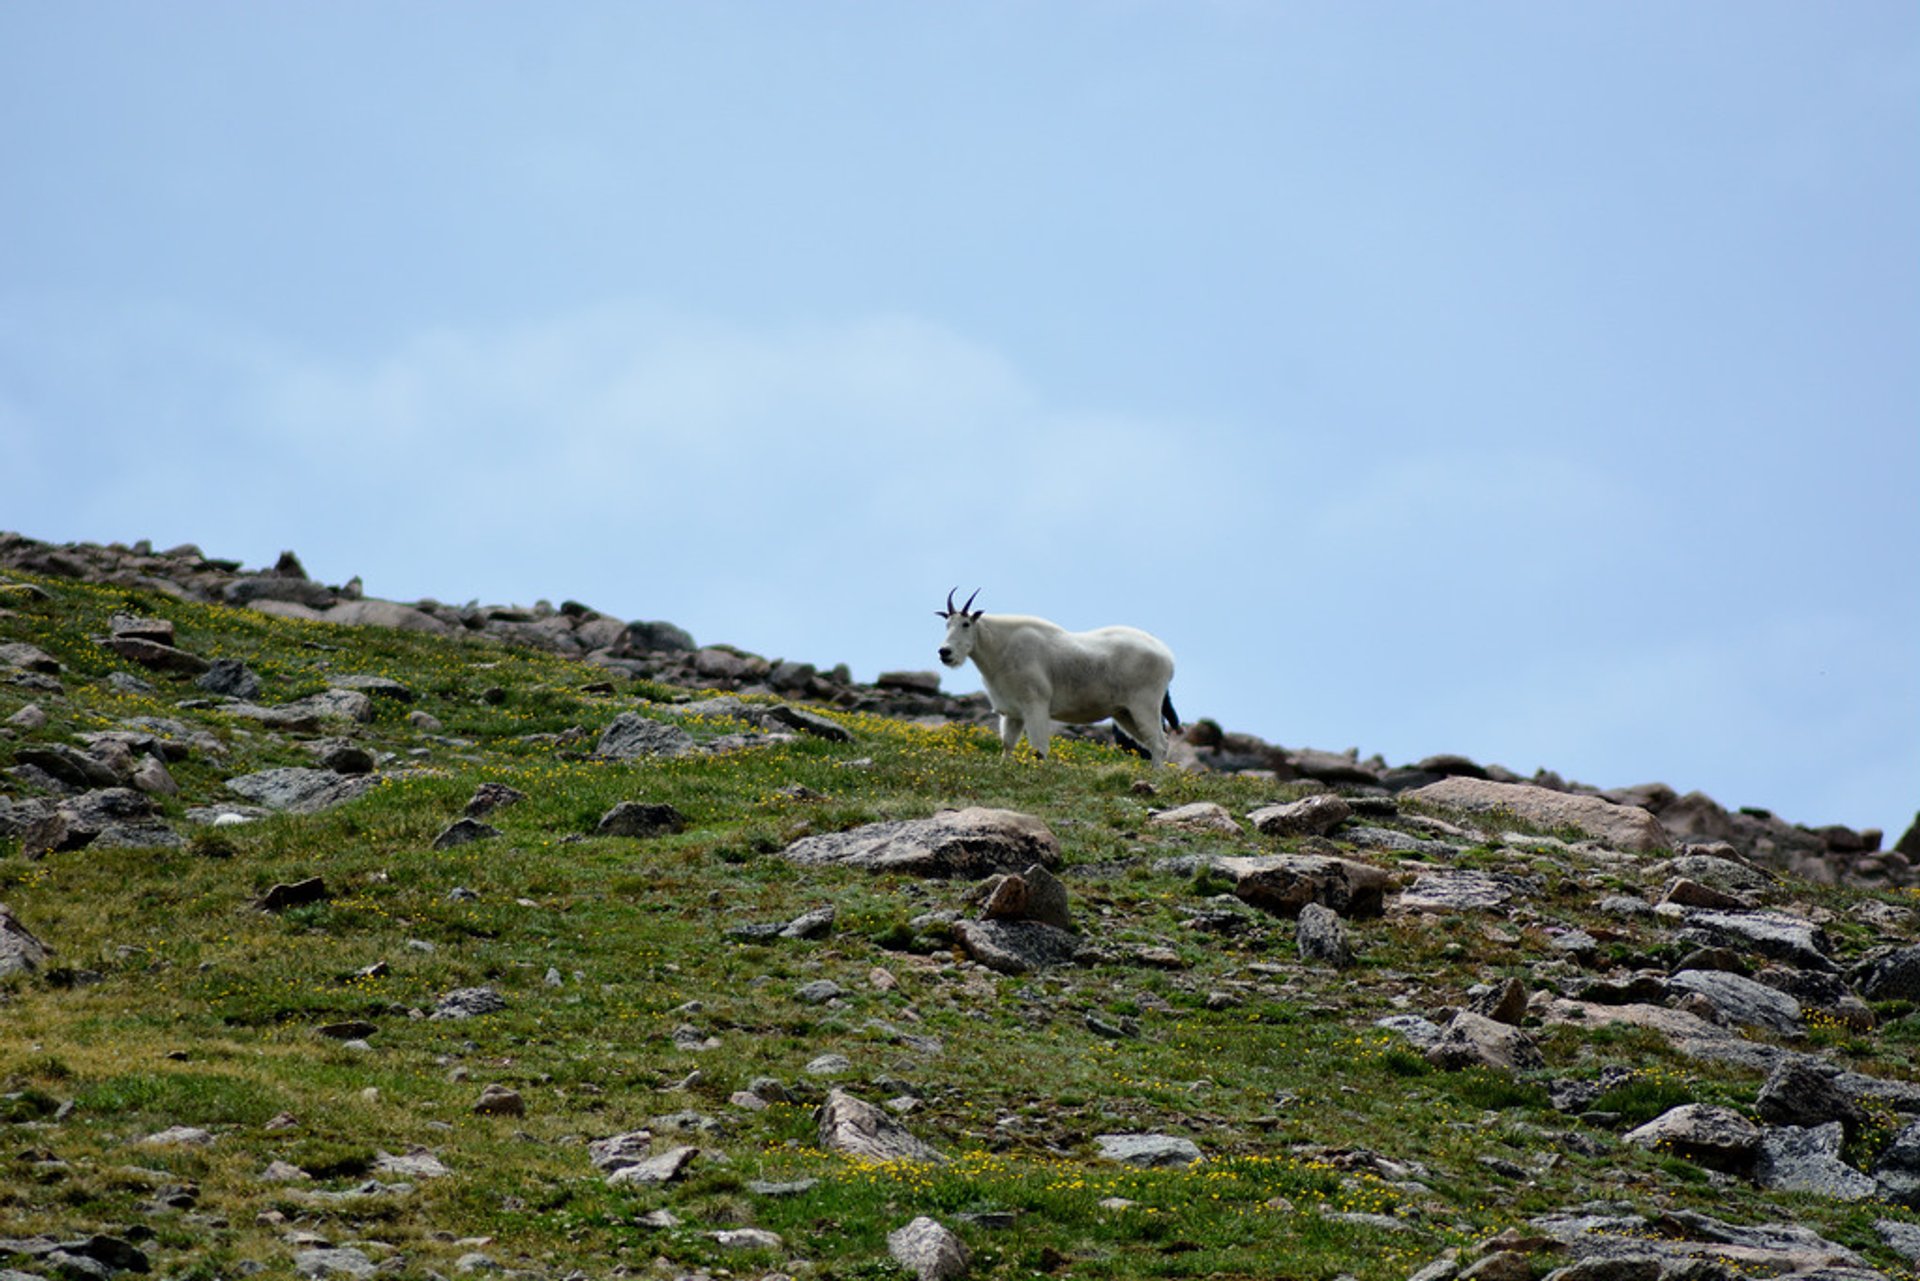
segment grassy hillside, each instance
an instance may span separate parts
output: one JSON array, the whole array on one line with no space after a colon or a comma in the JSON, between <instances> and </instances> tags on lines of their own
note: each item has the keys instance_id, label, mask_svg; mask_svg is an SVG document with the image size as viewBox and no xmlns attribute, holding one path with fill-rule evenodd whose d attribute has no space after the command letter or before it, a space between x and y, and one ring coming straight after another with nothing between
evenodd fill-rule
<instances>
[{"instance_id":1,"label":"grassy hillside","mask_svg":"<svg viewBox=\"0 0 1920 1281\"><path fill-rule=\"evenodd\" d=\"M1300 960L1292 923L1219 898L1231 883L1167 859L1329 845L1157 826L1150 811L1211 800L1237 815L1300 790L1243 778L1154 770L1105 747L1063 743L1052 761L1004 760L990 733L829 712L852 741L815 736L633 764L594 758L599 731L631 710L718 740L742 725L673 712L690 695L497 643L293 622L171 598L20 575L0 604L0 641L35 645L61 664L55 683L0 683L0 723L34 704L48 719L0 738L0 769L26 749L162 717L192 749L167 765L181 792L157 799L182 847L73 848L27 858L20 836L0 843L0 900L54 955L0 987L0 1238L116 1236L136 1243L163 1277L288 1275L300 1250L352 1246L400 1278L493 1265L530 1275L895 1276L884 1238L918 1214L940 1219L973 1249L972 1276L1402 1278L1539 1215L1600 1200L1808 1225L1892 1272L1900 1265L1871 1224L1913 1211L1776 1193L1619 1140L1620 1131L1682 1101L1752 1108L1760 1073L1682 1056L1650 1031L1534 1026L1546 1072L1441 1071L1374 1021L1461 1005L1471 985L1560 973L1556 931L1584 925L1599 941L1601 968L1667 962L1677 951L1658 924L1598 914L1605 894L1656 896L1660 876L1628 860L1587 861L1558 841L1504 843L1495 829L1459 863L1539 878L1528 910L1499 916L1394 914L1350 924L1360 958L1346 971ZM939 914L971 912L972 885L789 864L779 852L798 837L978 803L1038 815L1057 833L1086 963L1016 977L990 972L957 954ZM187 679L154 674L99 644L117 611L171 620L180 649L244 662L264 682L259 704L287 704L350 674L390 678L412 697L375 696L373 719L289 732L234 716ZM364 797L325 811L220 827L188 823L187 810L236 800L226 780L270 767L312 766L318 739L348 739L376 755L380 782ZM897 1111L945 1163L865 1162L820 1149L813 1113L834 1086ZM1846 1066L1908 1080L1920 1024L1896 1002L1873 1035L1812 1025L1804 1043ZM701 1150L677 1181L615 1188L591 1164L589 1142L638 1129ZM1142 1170L1100 1158L1097 1134L1184 1135L1208 1158L1192 1166ZM1841 891L1783 884L1775 897L1833 913L1829 931L1854 956L1880 940ZM673 805L685 829L645 840L595 836L600 816L624 800ZM499 836L438 851L434 840L487 782L526 796L485 816ZM1546 1078L1597 1080L1614 1066L1600 1126L1552 1110ZM477 1018L428 1018L447 992L486 986L506 1008ZM831 932L805 940L745 931L831 905ZM257 906L269 889L318 876L326 897L276 912ZM1867 1163L1900 1120L1883 1112L1848 1151ZM516 1092L522 1114L475 1112L485 1087ZM211 1144L145 1143L172 1126L207 1130ZM1366 860L1409 874L1420 856L1366 851ZM29 800L29 783L0 775L0 797Z\"/></svg>"}]
</instances>

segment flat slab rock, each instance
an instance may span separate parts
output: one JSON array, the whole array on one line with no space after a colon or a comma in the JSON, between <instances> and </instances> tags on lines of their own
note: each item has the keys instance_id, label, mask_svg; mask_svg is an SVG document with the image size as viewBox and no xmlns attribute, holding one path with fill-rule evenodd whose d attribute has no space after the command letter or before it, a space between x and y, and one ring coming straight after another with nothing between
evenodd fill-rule
<instances>
[{"instance_id":1,"label":"flat slab rock","mask_svg":"<svg viewBox=\"0 0 1920 1281\"><path fill-rule=\"evenodd\" d=\"M1519 893L1538 886L1521 877L1472 869L1437 869L1421 873L1410 887L1396 901L1402 911L1450 911L1493 910L1503 906Z\"/></svg>"},{"instance_id":2,"label":"flat slab rock","mask_svg":"<svg viewBox=\"0 0 1920 1281\"><path fill-rule=\"evenodd\" d=\"M1692 1211L1668 1211L1649 1218L1636 1213L1600 1214L1571 1212L1532 1219L1531 1226L1560 1243L1580 1260L1654 1258L1677 1265L1688 1260L1705 1259L1731 1265L1743 1275L1779 1275L1819 1269L1848 1269L1848 1276L1864 1279L1884 1276L1870 1269L1861 1256L1807 1228L1790 1224L1735 1225Z\"/></svg>"},{"instance_id":3,"label":"flat slab rock","mask_svg":"<svg viewBox=\"0 0 1920 1281\"><path fill-rule=\"evenodd\" d=\"M1072 963L1081 945L1076 936L1053 925L1031 920L988 919L955 922L952 928L956 939L972 959L999 973L1018 974Z\"/></svg>"},{"instance_id":4,"label":"flat slab rock","mask_svg":"<svg viewBox=\"0 0 1920 1281\"><path fill-rule=\"evenodd\" d=\"M1106 1159L1145 1168L1182 1168L1205 1160L1203 1153L1190 1139L1160 1134L1109 1134L1094 1137L1100 1156Z\"/></svg>"},{"instance_id":5,"label":"flat slab rock","mask_svg":"<svg viewBox=\"0 0 1920 1281\"><path fill-rule=\"evenodd\" d=\"M801 865L840 865L935 878L981 878L994 873L1019 873L1036 863L1051 868L1061 864L1060 844L1048 826L1039 818L1007 810L974 807L937 813L930 818L876 823L844 832L805 837L788 846L782 856Z\"/></svg>"},{"instance_id":6,"label":"flat slab rock","mask_svg":"<svg viewBox=\"0 0 1920 1281\"><path fill-rule=\"evenodd\" d=\"M1674 842L1656 818L1644 808L1620 805L1595 797L1559 792L1531 785L1502 783L1456 776L1407 792L1404 797L1448 809L1477 813L1509 813L1525 822L1546 828L1572 828L1614 849L1641 853L1670 846Z\"/></svg>"},{"instance_id":7,"label":"flat slab rock","mask_svg":"<svg viewBox=\"0 0 1920 1281\"><path fill-rule=\"evenodd\" d=\"M226 786L231 791L269 809L299 814L318 812L358 798L378 784L378 775L345 776L324 770L296 767L288 767L262 771L228 780Z\"/></svg>"}]
</instances>

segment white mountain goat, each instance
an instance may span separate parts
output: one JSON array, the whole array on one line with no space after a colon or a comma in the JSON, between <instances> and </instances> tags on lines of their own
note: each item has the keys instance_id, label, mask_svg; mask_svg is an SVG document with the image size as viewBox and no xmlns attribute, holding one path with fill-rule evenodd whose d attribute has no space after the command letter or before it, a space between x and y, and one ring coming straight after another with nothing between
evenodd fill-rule
<instances>
[{"instance_id":1,"label":"white mountain goat","mask_svg":"<svg viewBox=\"0 0 1920 1281\"><path fill-rule=\"evenodd\" d=\"M1085 724L1113 718L1123 742L1156 764L1166 761L1167 731L1181 728L1167 690L1174 671L1174 656L1165 644L1144 631L1122 625L1075 633L1041 618L970 611L976 592L956 611L950 591L945 610L935 612L948 621L945 639L938 652L943 664L957 669L971 657L979 671L992 706L1000 714L1002 743L1010 753L1024 731L1036 755L1045 758L1055 722Z\"/></svg>"}]
</instances>

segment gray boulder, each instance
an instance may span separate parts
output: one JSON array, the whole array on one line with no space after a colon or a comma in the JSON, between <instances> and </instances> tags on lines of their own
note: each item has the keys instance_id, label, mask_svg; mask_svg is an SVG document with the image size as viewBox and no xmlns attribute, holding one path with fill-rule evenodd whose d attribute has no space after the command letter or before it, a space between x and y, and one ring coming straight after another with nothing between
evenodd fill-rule
<instances>
[{"instance_id":1,"label":"gray boulder","mask_svg":"<svg viewBox=\"0 0 1920 1281\"><path fill-rule=\"evenodd\" d=\"M377 1274L377 1266L364 1252L353 1248L304 1249L294 1255L293 1262L296 1273L309 1281L327 1281L332 1278L371 1278Z\"/></svg>"},{"instance_id":2,"label":"gray boulder","mask_svg":"<svg viewBox=\"0 0 1920 1281\"><path fill-rule=\"evenodd\" d=\"M1018 974L1070 964L1074 961L1081 945L1076 936L1060 928L1037 921L988 919L975 921L956 921L952 927L955 939L973 960L1000 973Z\"/></svg>"},{"instance_id":3,"label":"gray boulder","mask_svg":"<svg viewBox=\"0 0 1920 1281\"><path fill-rule=\"evenodd\" d=\"M0 976L16 973L33 971L45 963L53 951L21 924L4 903L0 903Z\"/></svg>"},{"instance_id":4,"label":"gray boulder","mask_svg":"<svg viewBox=\"0 0 1920 1281\"><path fill-rule=\"evenodd\" d=\"M1920 946L1911 946L1896 949L1873 958L1855 969L1852 976L1854 984L1866 999L1920 1001Z\"/></svg>"},{"instance_id":5,"label":"gray boulder","mask_svg":"<svg viewBox=\"0 0 1920 1281\"><path fill-rule=\"evenodd\" d=\"M1160 1134L1107 1134L1094 1137L1100 1156L1105 1159L1144 1168L1182 1168L1205 1160L1203 1153L1190 1139Z\"/></svg>"},{"instance_id":6,"label":"gray boulder","mask_svg":"<svg viewBox=\"0 0 1920 1281\"><path fill-rule=\"evenodd\" d=\"M939 813L929 818L871 824L846 832L805 837L787 847L782 856L801 865L840 865L919 876L981 878L991 874L1019 872L1033 865L1057 867L1062 859L1057 838L1041 819L1011 811L976 807Z\"/></svg>"},{"instance_id":7,"label":"gray boulder","mask_svg":"<svg viewBox=\"0 0 1920 1281\"><path fill-rule=\"evenodd\" d=\"M1836 1121L1812 1128L1786 1126L1764 1130L1756 1154L1754 1177L1761 1186L1775 1191L1802 1192L1843 1201L1861 1201L1876 1196L1880 1187L1875 1179L1845 1164L1839 1157L1845 1140L1842 1125Z\"/></svg>"},{"instance_id":8,"label":"gray boulder","mask_svg":"<svg viewBox=\"0 0 1920 1281\"><path fill-rule=\"evenodd\" d=\"M418 608L393 602L370 599L342 601L324 609L322 616L325 622L355 626L368 626L438 635L452 635L456 629L450 624ZM317 610L323 606L309 605Z\"/></svg>"},{"instance_id":9,"label":"gray boulder","mask_svg":"<svg viewBox=\"0 0 1920 1281\"><path fill-rule=\"evenodd\" d=\"M1832 972L1836 967L1831 958L1832 944L1824 929L1809 920L1779 911L1734 912L1689 910L1680 939L1685 942L1728 947L1757 953L1805 969Z\"/></svg>"},{"instance_id":10,"label":"gray boulder","mask_svg":"<svg viewBox=\"0 0 1920 1281\"><path fill-rule=\"evenodd\" d=\"M941 1162L945 1159L932 1148L914 1136L889 1114L836 1087L816 1112L818 1139L822 1149L841 1152L873 1161Z\"/></svg>"},{"instance_id":11,"label":"gray boulder","mask_svg":"<svg viewBox=\"0 0 1920 1281\"><path fill-rule=\"evenodd\" d=\"M1733 1173L1747 1173L1754 1164L1761 1137L1760 1129L1736 1111L1715 1105L1687 1104L1673 1109L1624 1135L1623 1141L1636 1146L1669 1151L1703 1165Z\"/></svg>"},{"instance_id":12,"label":"gray boulder","mask_svg":"<svg viewBox=\"0 0 1920 1281\"><path fill-rule=\"evenodd\" d=\"M1467 869L1437 869L1421 873L1410 887L1401 894L1397 904L1402 911L1452 912L1499 909L1524 888L1521 879L1510 875Z\"/></svg>"},{"instance_id":13,"label":"gray boulder","mask_svg":"<svg viewBox=\"0 0 1920 1281\"><path fill-rule=\"evenodd\" d=\"M917 1281L952 1281L965 1275L970 1265L971 1255L964 1243L948 1229L930 1217L920 1216L889 1234L887 1239L889 1252L894 1261L914 1275Z\"/></svg>"},{"instance_id":14,"label":"gray boulder","mask_svg":"<svg viewBox=\"0 0 1920 1281\"><path fill-rule=\"evenodd\" d=\"M0 642L0 666L49 675L58 675L62 669L60 663L49 654L35 646L24 642Z\"/></svg>"},{"instance_id":15,"label":"gray boulder","mask_svg":"<svg viewBox=\"0 0 1920 1281\"><path fill-rule=\"evenodd\" d=\"M1670 976L1666 982L1670 994L1691 993L1699 995L1711 1005L1719 1021L1738 1026L1763 1029L1783 1036L1794 1037L1804 1035L1801 1005L1793 997L1770 986L1732 972L1699 970L1684 970Z\"/></svg>"},{"instance_id":16,"label":"gray boulder","mask_svg":"<svg viewBox=\"0 0 1920 1281\"><path fill-rule=\"evenodd\" d=\"M482 986L451 991L440 998L430 1018L444 1020L461 1020L503 1011L509 1007L507 1001L491 987Z\"/></svg>"},{"instance_id":17,"label":"gray boulder","mask_svg":"<svg viewBox=\"0 0 1920 1281\"><path fill-rule=\"evenodd\" d=\"M1338 914L1331 909L1318 903L1310 903L1302 907L1296 920L1296 948L1302 960L1322 962L1337 968L1346 968L1353 963L1353 952L1346 928Z\"/></svg>"},{"instance_id":18,"label":"gray boulder","mask_svg":"<svg viewBox=\"0 0 1920 1281\"><path fill-rule=\"evenodd\" d=\"M377 785L377 775L345 776L326 770L297 767L285 767L262 771L228 780L226 784L228 790L269 809L299 814L315 813L358 798Z\"/></svg>"},{"instance_id":19,"label":"gray boulder","mask_svg":"<svg viewBox=\"0 0 1920 1281\"><path fill-rule=\"evenodd\" d=\"M1885 1198L1911 1208L1920 1208L1920 1121L1914 1121L1902 1128L1881 1154L1872 1171Z\"/></svg>"},{"instance_id":20,"label":"gray boulder","mask_svg":"<svg viewBox=\"0 0 1920 1281\"><path fill-rule=\"evenodd\" d=\"M682 1144L614 1168L605 1180L609 1186L656 1186L672 1182L680 1178L694 1159L700 1155L700 1148Z\"/></svg>"},{"instance_id":21,"label":"gray boulder","mask_svg":"<svg viewBox=\"0 0 1920 1281\"><path fill-rule=\"evenodd\" d=\"M657 756L677 757L693 751L696 745L692 734L679 726L649 719L634 711L620 714L603 732L595 749L595 755L605 759L628 760Z\"/></svg>"},{"instance_id":22,"label":"gray boulder","mask_svg":"<svg viewBox=\"0 0 1920 1281\"><path fill-rule=\"evenodd\" d=\"M462 817L441 831L432 843L432 849L441 851L501 836L500 830L475 818Z\"/></svg>"},{"instance_id":23,"label":"gray boulder","mask_svg":"<svg viewBox=\"0 0 1920 1281\"><path fill-rule=\"evenodd\" d=\"M1832 1074L1823 1070L1815 1060L1796 1056L1782 1060L1771 1072L1756 1097L1756 1111L1761 1119L1775 1125L1812 1128L1838 1122L1850 1133L1858 1129L1867 1118L1860 1104L1844 1090Z\"/></svg>"},{"instance_id":24,"label":"gray boulder","mask_svg":"<svg viewBox=\"0 0 1920 1281\"><path fill-rule=\"evenodd\" d=\"M197 677L207 671L211 665L207 660L173 646L135 636L113 636L106 640L106 646L122 657L153 670Z\"/></svg>"},{"instance_id":25,"label":"gray boulder","mask_svg":"<svg viewBox=\"0 0 1920 1281\"><path fill-rule=\"evenodd\" d=\"M260 694L262 687L259 677L239 659L224 658L214 660L209 669L194 682L198 688L221 695L250 701Z\"/></svg>"}]
</instances>

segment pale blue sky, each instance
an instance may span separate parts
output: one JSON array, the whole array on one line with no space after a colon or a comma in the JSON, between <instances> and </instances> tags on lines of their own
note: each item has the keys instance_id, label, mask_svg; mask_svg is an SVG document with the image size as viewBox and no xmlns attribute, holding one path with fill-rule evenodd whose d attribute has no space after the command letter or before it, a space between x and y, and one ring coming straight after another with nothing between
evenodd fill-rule
<instances>
[{"instance_id":1,"label":"pale blue sky","mask_svg":"<svg viewBox=\"0 0 1920 1281\"><path fill-rule=\"evenodd\" d=\"M946 588L1079 627L1132 621L1175 646L1179 708L1281 742L1413 759L1444 750L1611 787L1656 780L1807 822L1905 829L1920 799L1920 9L1908 3L1442 4L1079 3L853 4L0 3L0 526L49 540L190 542L258 565L291 547L316 576L398 599L579 600L778 656L878 670L931 667Z\"/></svg>"}]
</instances>

